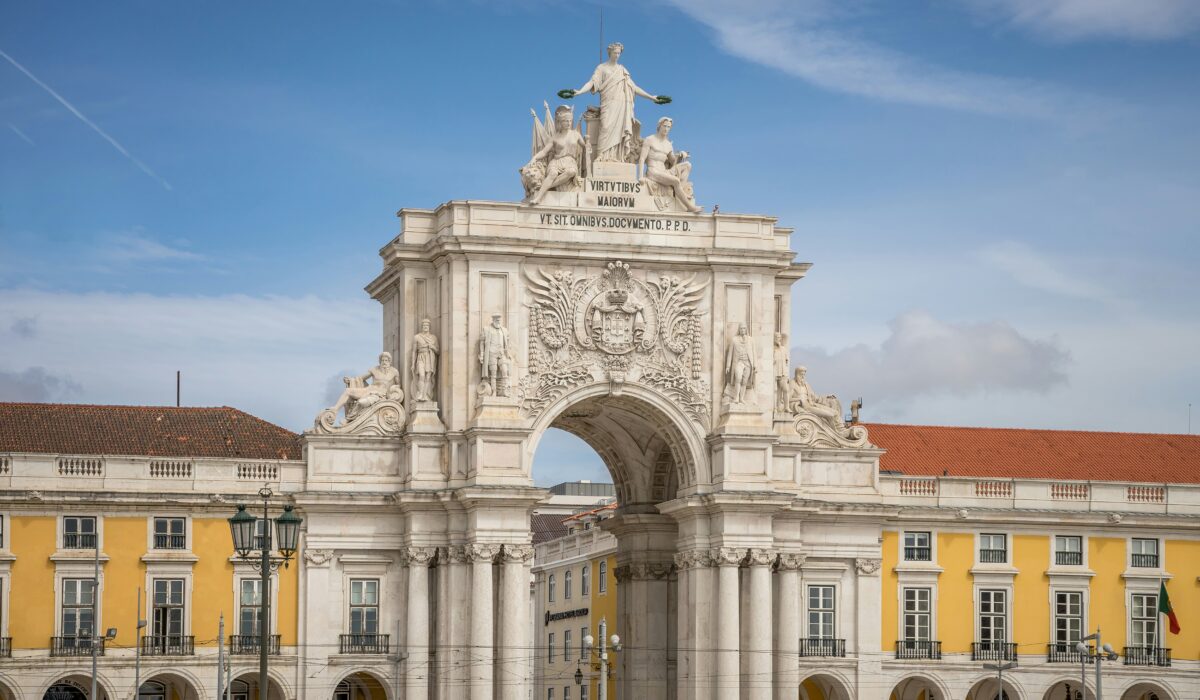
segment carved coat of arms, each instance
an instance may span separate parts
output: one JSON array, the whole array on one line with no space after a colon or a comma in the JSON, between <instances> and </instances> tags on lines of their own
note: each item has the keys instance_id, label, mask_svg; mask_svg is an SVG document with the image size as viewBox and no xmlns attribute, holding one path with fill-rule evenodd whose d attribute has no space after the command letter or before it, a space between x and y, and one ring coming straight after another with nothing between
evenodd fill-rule
<instances>
[{"instance_id":1,"label":"carved coat of arms","mask_svg":"<svg viewBox=\"0 0 1200 700\"><path fill-rule=\"evenodd\" d=\"M630 265L614 260L597 275L577 278L568 270L547 271L538 267L527 271L530 295L530 371L522 380L520 391L524 411L534 416L567 390L592 381L636 381L653 386L672 398L696 420L703 422L709 414L708 388L701 372L699 302L708 283L666 275L660 276L655 283L632 276Z\"/></svg>"}]
</instances>

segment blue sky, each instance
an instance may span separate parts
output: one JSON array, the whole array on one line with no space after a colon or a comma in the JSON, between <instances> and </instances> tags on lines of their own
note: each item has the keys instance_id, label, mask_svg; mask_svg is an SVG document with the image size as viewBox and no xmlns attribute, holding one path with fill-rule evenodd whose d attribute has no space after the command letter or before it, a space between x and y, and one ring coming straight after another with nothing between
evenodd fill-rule
<instances>
[{"instance_id":1,"label":"blue sky","mask_svg":"<svg viewBox=\"0 0 1200 700\"><path fill-rule=\"evenodd\" d=\"M431 207L450 198L519 199L516 169L528 156L529 109L586 80L600 56L598 16L603 7L605 39L625 43L624 61L643 88L676 98L662 111L675 117L674 143L692 152L698 200L725 210L773 214L796 229L792 246L814 269L794 288L793 353L818 391L864 397L869 421L1185 432L1189 402L1200 402L1200 166L1200 5L1190 0L1000 0L574 3L529 1L497 3L4 3L0 13L0 399L170 404L176 368L183 370L185 403L234 405L294 429L305 428L344 372L369 366L379 345L379 311L360 289L379 271L377 250L398 231L394 212L402 206ZM594 455L560 433L539 448L537 479L605 478Z\"/></svg>"}]
</instances>

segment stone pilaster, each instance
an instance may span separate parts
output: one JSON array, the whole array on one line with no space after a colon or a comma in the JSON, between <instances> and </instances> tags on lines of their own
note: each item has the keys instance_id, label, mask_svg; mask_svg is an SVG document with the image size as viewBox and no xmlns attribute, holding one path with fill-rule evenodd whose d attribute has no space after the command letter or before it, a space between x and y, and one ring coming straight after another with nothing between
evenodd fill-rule
<instances>
[{"instance_id":1,"label":"stone pilaster","mask_svg":"<svg viewBox=\"0 0 1200 700\"><path fill-rule=\"evenodd\" d=\"M856 650L859 661L857 671L858 696L867 699L886 697L886 690L873 697L868 690L873 687L881 672L880 654L881 644L881 629L880 625L882 596L880 571L882 562L880 558L857 558L855 562L856 606Z\"/></svg>"},{"instance_id":2,"label":"stone pilaster","mask_svg":"<svg viewBox=\"0 0 1200 700\"><path fill-rule=\"evenodd\" d=\"M800 571L806 557L802 554L784 552L779 555L775 563L778 595L776 599L776 630L774 662L774 673L777 680L775 691L776 700L794 700L800 682L799 639L801 635Z\"/></svg>"},{"instance_id":3,"label":"stone pilaster","mask_svg":"<svg viewBox=\"0 0 1200 700\"><path fill-rule=\"evenodd\" d=\"M470 700L494 700L494 670L495 656L493 643L495 626L494 611L493 564L500 551L500 545L475 543L469 546L467 554L471 562L471 622L470 645L471 662L469 666L471 683Z\"/></svg>"},{"instance_id":4,"label":"stone pilaster","mask_svg":"<svg viewBox=\"0 0 1200 700\"><path fill-rule=\"evenodd\" d=\"M504 544L500 554L501 570L501 594L500 637L503 641L500 647L500 666L503 670L503 681L501 685L501 697L505 700L526 700L532 683L528 658L531 654L529 594L530 567L535 552L531 545Z\"/></svg>"}]
</instances>

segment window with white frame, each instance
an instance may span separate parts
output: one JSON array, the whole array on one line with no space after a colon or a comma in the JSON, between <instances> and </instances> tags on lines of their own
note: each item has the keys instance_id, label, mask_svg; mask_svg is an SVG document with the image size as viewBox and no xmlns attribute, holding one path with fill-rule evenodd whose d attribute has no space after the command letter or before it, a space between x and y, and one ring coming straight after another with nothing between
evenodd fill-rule
<instances>
[{"instance_id":1,"label":"window with white frame","mask_svg":"<svg viewBox=\"0 0 1200 700\"><path fill-rule=\"evenodd\" d=\"M548 652L547 662L554 663L556 652L556 634L552 632L548 634L547 648Z\"/></svg>"},{"instance_id":2,"label":"window with white frame","mask_svg":"<svg viewBox=\"0 0 1200 700\"><path fill-rule=\"evenodd\" d=\"M579 656L581 659L585 658L586 651L585 646L585 640L587 636L587 627L580 627L579 648Z\"/></svg>"},{"instance_id":3,"label":"window with white frame","mask_svg":"<svg viewBox=\"0 0 1200 700\"><path fill-rule=\"evenodd\" d=\"M835 587L827 585L813 585L808 587L808 637L812 639L833 639L835 635Z\"/></svg>"},{"instance_id":4,"label":"window with white frame","mask_svg":"<svg viewBox=\"0 0 1200 700\"><path fill-rule=\"evenodd\" d=\"M555 688L551 687L547 689L547 700L555 700L554 691L554 689Z\"/></svg>"},{"instance_id":5,"label":"window with white frame","mask_svg":"<svg viewBox=\"0 0 1200 700\"><path fill-rule=\"evenodd\" d=\"M1078 566L1083 564L1082 536L1055 536L1055 565Z\"/></svg>"},{"instance_id":6,"label":"window with white frame","mask_svg":"<svg viewBox=\"0 0 1200 700\"><path fill-rule=\"evenodd\" d=\"M904 561L932 561L931 542L931 532L904 532Z\"/></svg>"},{"instance_id":7,"label":"window with white frame","mask_svg":"<svg viewBox=\"0 0 1200 700\"><path fill-rule=\"evenodd\" d=\"M601 561L599 565L598 576L598 587L600 593L606 593L607 589L607 564L605 561Z\"/></svg>"},{"instance_id":8,"label":"window with white frame","mask_svg":"<svg viewBox=\"0 0 1200 700\"><path fill-rule=\"evenodd\" d=\"M379 579L352 579L350 583L351 587L350 614L350 634L373 635L378 634L379 626Z\"/></svg>"},{"instance_id":9,"label":"window with white frame","mask_svg":"<svg viewBox=\"0 0 1200 700\"><path fill-rule=\"evenodd\" d=\"M62 584L63 588L61 612L61 636L65 638L90 638L92 634L94 625L93 611L95 587L94 580L89 579L63 579Z\"/></svg>"},{"instance_id":10,"label":"window with white frame","mask_svg":"<svg viewBox=\"0 0 1200 700\"><path fill-rule=\"evenodd\" d=\"M555 574L551 574L548 576L547 589L547 598L548 602L555 602L556 592L556 578Z\"/></svg>"},{"instance_id":11,"label":"window with white frame","mask_svg":"<svg viewBox=\"0 0 1200 700\"><path fill-rule=\"evenodd\" d=\"M63 520L63 549L93 549L97 547L97 519L93 517L65 516Z\"/></svg>"},{"instance_id":12,"label":"window with white frame","mask_svg":"<svg viewBox=\"0 0 1200 700\"><path fill-rule=\"evenodd\" d=\"M1008 638L1007 631L1007 617L1008 611L1007 590L1001 589L985 589L979 591L979 641L983 650L994 651L1003 651Z\"/></svg>"},{"instance_id":13,"label":"window with white frame","mask_svg":"<svg viewBox=\"0 0 1200 700\"><path fill-rule=\"evenodd\" d=\"M259 633L259 622L262 603L261 588L261 579L255 578L247 578L239 580L239 601L238 634L243 637L256 638Z\"/></svg>"},{"instance_id":14,"label":"window with white frame","mask_svg":"<svg viewBox=\"0 0 1200 700\"><path fill-rule=\"evenodd\" d=\"M173 638L177 640L183 635L184 627L184 579L154 579L153 584L153 604L151 626L152 635L159 638Z\"/></svg>"},{"instance_id":15,"label":"window with white frame","mask_svg":"<svg viewBox=\"0 0 1200 700\"><path fill-rule=\"evenodd\" d=\"M1131 543L1131 563L1132 567L1143 568L1158 568L1159 564L1159 543L1157 539L1132 538Z\"/></svg>"},{"instance_id":16,"label":"window with white frame","mask_svg":"<svg viewBox=\"0 0 1200 700\"><path fill-rule=\"evenodd\" d=\"M564 579L563 583L564 591L563 595L564 599L571 599L572 595L573 581L573 571L569 569L564 572Z\"/></svg>"},{"instance_id":17,"label":"window with white frame","mask_svg":"<svg viewBox=\"0 0 1200 700\"><path fill-rule=\"evenodd\" d=\"M563 686L563 700L571 700L570 695L570 686Z\"/></svg>"},{"instance_id":18,"label":"window with white frame","mask_svg":"<svg viewBox=\"0 0 1200 700\"><path fill-rule=\"evenodd\" d=\"M1062 650L1069 653L1074 653L1074 645L1081 640L1084 623L1084 616L1083 593L1079 591L1055 591L1054 624L1054 643Z\"/></svg>"},{"instance_id":19,"label":"window with white frame","mask_svg":"<svg viewBox=\"0 0 1200 700\"><path fill-rule=\"evenodd\" d=\"M904 588L903 593L903 624L905 641L929 641L932 637L932 619L931 606L932 590L928 588Z\"/></svg>"},{"instance_id":20,"label":"window with white frame","mask_svg":"<svg viewBox=\"0 0 1200 700\"><path fill-rule=\"evenodd\" d=\"M581 576L581 595L586 596L590 595L590 566L586 564L582 567Z\"/></svg>"},{"instance_id":21,"label":"window with white frame","mask_svg":"<svg viewBox=\"0 0 1200 700\"><path fill-rule=\"evenodd\" d=\"M589 687L586 683L580 686L580 700L588 700L588 693Z\"/></svg>"},{"instance_id":22,"label":"window with white frame","mask_svg":"<svg viewBox=\"0 0 1200 700\"><path fill-rule=\"evenodd\" d=\"M1131 646L1153 648L1158 646L1158 623L1159 619L1158 606L1158 596L1154 594L1132 594L1131 599Z\"/></svg>"},{"instance_id":23,"label":"window with white frame","mask_svg":"<svg viewBox=\"0 0 1200 700\"><path fill-rule=\"evenodd\" d=\"M186 549L186 518L154 518L153 524L154 530L153 548L158 549Z\"/></svg>"},{"instance_id":24,"label":"window with white frame","mask_svg":"<svg viewBox=\"0 0 1200 700\"><path fill-rule=\"evenodd\" d=\"M1007 552L1007 538L1005 534L984 533L979 535L979 559L980 563L1006 563L1008 559Z\"/></svg>"},{"instance_id":25,"label":"window with white frame","mask_svg":"<svg viewBox=\"0 0 1200 700\"><path fill-rule=\"evenodd\" d=\"M564 661L571 659L572 648L572 633L569 629L564 631L563 636L563 657Z\"/></svg>"}]
</instances>

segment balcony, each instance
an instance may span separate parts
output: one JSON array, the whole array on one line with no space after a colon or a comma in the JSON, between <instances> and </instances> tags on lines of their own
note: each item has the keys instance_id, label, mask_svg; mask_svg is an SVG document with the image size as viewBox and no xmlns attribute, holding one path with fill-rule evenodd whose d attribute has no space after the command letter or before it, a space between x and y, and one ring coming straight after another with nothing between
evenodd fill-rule
<instances>
[{"instance_id":1,"label":"balcony","mask_svg":"<svg viewBox=\"0 0 1200 700\"><path fill-rule=\"evenodd\" d=\"M941 660L941 642L928 640L901 640L896 642L896 659L928 659Z\"/></svg>"},{"instance_id":2,"label":"balcony","mask_svg":"<svg viewBox=\"0 0 1200 700\"><path fill-rule=\"evenodd\" d=\"M1135 553L1131 555L1131 563L1133 568L1159 568L1158 554L1143 554Z\"/></svg>"},{"instance_id":3,"label":"balcony","mask_svg":"<svg viewBox=\"0 0 1200 700\"><path fill-rule=\"evenodd\" d=\"M845 640L830 638L803 638L799 640L800 644L799 657L845 657Z\"/></svg>"},{"instance_id":4,"label":"balcony","mask_svg":"<svg viewBox=\"0 0 1200 700\"><path fill-rule=\"evenodd\" d=\"M1090 663L1094 662L1094 654L1091 650L1086 654L1081 654L1075 647L1075 643L1052 643L1048 645L1047 661L1051 663Z\"/></svg>"},{"instance_id":5,"label":"balcony","mask_svg":"<svg viewBox=\"0 0 1200 700\"><path fill-rule=\"evenodd\" d=\"M339 642L339 654L387 654L389 650L389 634L375 634L353 633L340 635Z\"/></svg>"},{"instance_id":6,"label":"balcony","mask_svg":"<svg viewBox=\"0 0 1200 700\"><path fill-rule=\"evenodd\" d=\"M181 550L186 549L186 536L178 534L154 534L154 549L161 549Z\"/></svg>"},{"instance_id":7,"label":"balcony","mask_svg":"<svg viewBox=\"0 0 1200 700\"><path fill-rule=\"evenodd\" d=\"M979 559L981 563L989 563L994 564L1005 563L1007 560L1007 551L1004 549L981 549L979 553Z\"/></svg>"},{"instance_id":8,"label":"balcony","mask_svg":"<svg viewBox=\"0 0 1200 700\"><path fill-rule=\"evenodd\" d=\"M141 654L147 656L189 656L194 655L194 636L172 635L149 635L141 638Z\"/></svg>"},{"instance_id":9,"label":"balcony","mask_svg":"<svg viewBox=\"0 0 1200 700\"><path fill-rule=\"evenodd\" d=\"M904 547L904 557L906 561L931 561L931 547Z\"/></svg>"},{"instance_id":10,"label":"balcony","mask_svg":"<svg viewBox=\"0 0 1200 700\"><path fill-rule=\"evenodd\" d=\"M257 635L231 635L229 645L231 655L258 655L260 648L260 637ZM278 655L280 652L280 634L269 635L267 651L269 655Z\"/></svg>"},{"instance_id":11,"label":"balcony","mask_svg":"<svg viewBox=\"0 0 1200 700\"><path fill-rule=\"evenodd\" d=\"M1133 666L1152 666L1167 667L1171 666L1171 649L1158 647L1127 647L1123 648L1124 665Z\"/></svg>"},{"instance_id":12,"label":"balcony","mask_svg":"<svg viewBox=\"0 0 1200 700\"><path fill-rule=\"evenodd\" d=\"M1069 566L1081 566L1083 562L1082 552L1064 551L1057 551L1055 554L1055 561L1056 565Z\"/></svg>"},{"instance_id":13,"label":"balcony","mask_svg":"<svg viewBox=\"0 0 1200 700\"><path fill-rule=\"evenodd\" d=\"M0 658L11 658L11 637L0 637Z\"/></svg>"},{"instance_id":14,"label":"balcony","mask_svg":"<svg viewBox=\"0 0 1200 700\"><path fill-rule=\"evenodd\" d=\"M972 650L971 659L975 661L1017 661L1016 643L1003 642L977 642L972 644Z\"/></svg>"},{"instance_id":15,"label":"balcony","mask_svg":"<svg viewBox=\"0 0 1200 700\"><path fill-rule=\"evenodd\" d=\"M97 540L95 533L63 533L63 549L95 549Z\"/></svg>"},{"instance_id":16,"label":"balcony","mask_svg":"<svg viewBox=\"0 0 1200 700\"><path fill-rule=\"evenodd\" d=\"M104 655L105 646L103 638L68 636L70 637L52 637L50 655L56 657L91 656L93 647L95 644L97 655Z\"/></svg>"}]
</instances>

